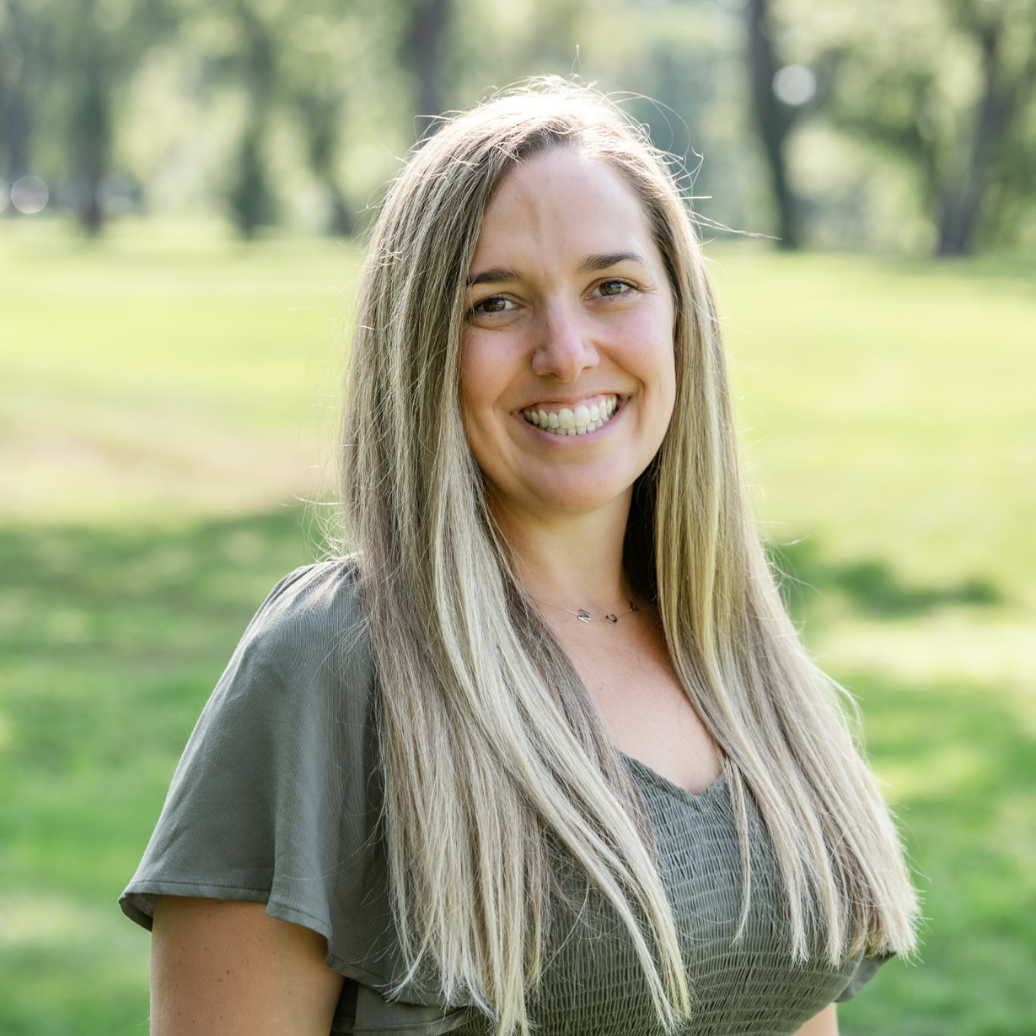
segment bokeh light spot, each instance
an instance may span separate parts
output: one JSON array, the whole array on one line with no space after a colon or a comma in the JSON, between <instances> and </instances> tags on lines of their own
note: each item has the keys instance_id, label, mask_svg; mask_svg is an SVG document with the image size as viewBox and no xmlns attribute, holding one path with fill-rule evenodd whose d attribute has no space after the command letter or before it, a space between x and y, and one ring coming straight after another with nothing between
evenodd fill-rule
<instances>
[{"instance_id":1,"label":"bokeh light spot","mask_svg":"<svg viewBox=\"0 0 1036 1036\"><path fill-rule=\"evenodd\" d=\"M804 66L795 64L785 66L778 70L773 81L773 91L777 98L784 103L791 106L801 106L812 99L816 91L816 79L811 70Z\"/></svg>"},{"instance_id":2,"label":"bokeh light spot","mask_svg":"<svg viewBox=\"0 0 1036 1036\"><path fill-rule=\"evenodd\" d=\"M39 177L32 175L20 177L13 185L10 192L11 202L18 211L26 215L33 215L42 211L47 205L49 198L49 190L45 182Z\"/></svg>"}]
</instances>

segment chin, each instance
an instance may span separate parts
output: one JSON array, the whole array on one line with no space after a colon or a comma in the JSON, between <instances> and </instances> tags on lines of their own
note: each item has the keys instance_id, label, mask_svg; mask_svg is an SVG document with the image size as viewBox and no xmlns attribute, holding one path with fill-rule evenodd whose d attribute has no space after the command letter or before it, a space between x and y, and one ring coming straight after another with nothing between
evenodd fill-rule
<instances>
[{"instance_id":1,"label":"chin","mask_svg":"<svg viewBox=\"0 0 1036 1036\"><path fill-rule=\"evenodd\" d=\"M597 479L566 483L538 493L537 497L540 502L540 509L567 515L577 515L591 513L614 504L619 501L628 501L632 488L632 483L627 484L623 482L610 486Z\"/></svg>"}]
</instances>

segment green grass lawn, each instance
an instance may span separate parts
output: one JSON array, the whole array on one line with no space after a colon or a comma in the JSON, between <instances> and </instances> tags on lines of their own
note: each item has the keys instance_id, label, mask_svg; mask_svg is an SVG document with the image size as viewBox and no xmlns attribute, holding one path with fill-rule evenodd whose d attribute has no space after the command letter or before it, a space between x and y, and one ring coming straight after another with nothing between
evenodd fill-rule
<instances>
[{"instance_id":1,"label":"green grass lawn","mask_svg":"<svg viewBox=\"0 0 1036 1036\"><path fill-rule=\"evenodd\" d=\"M319 241L273 240L245 248L215 236L128 225L99 247L70 241L48 225L0 220L0 1031L7 1036L118 1036L146 1031L148 937L119 914L114 900L137 864L187 733L250 615L277 577L321 552L314 509L298 502L321 494L334 430L333 402L357 261L353 248ZM787 590L813 651L862 701L870 755L897 810L926 903L921 961L889 965L863 995L840 1010L843 1034L905 1036L1019 1036L1036 1030L1036 587L1036 446L1035 268L985 262L938 265L832 256L778 256L729 247L710 249L727 319L741 421L762 528L787 575Z\"/></svg>"}]
</instances>

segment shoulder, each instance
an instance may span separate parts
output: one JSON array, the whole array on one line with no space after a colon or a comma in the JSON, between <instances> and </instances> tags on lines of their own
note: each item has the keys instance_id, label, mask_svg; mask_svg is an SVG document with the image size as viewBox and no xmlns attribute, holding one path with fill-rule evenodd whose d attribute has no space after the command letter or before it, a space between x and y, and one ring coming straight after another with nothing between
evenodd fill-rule
<instances>
[{"instance_id":1,"label":"shoulder","mask_svg":"<svg viewBox=\"0 0 1036 1036\"><path fill-rule=\"evenodd\" d=\"M373 684L373 670L366 632L366 613L362 603L358 561L353 555L306 566L289 573L274 587L249 624L201 716L193 741L204 735L220 738L244 731L271 733L305 727L320 728L334 715L365 726Z\"/></svg>"},{"instance_id":2,"label":"shoulder","mask_svg":"<svg viewBox=\"0 0 1036 1036\"><path fill-rule=\"evenodd\" d=\"M297 568L279 581L263 603L249 626L244 639L272 641L286 647L299 643L312 642L329 645L362 635L365 626L364 613L360 597L359 559L351 555Z\"/></svg>"},{"instance_id":3,"label":"shoulder","mask_svg":"<svg viewBox=\"0 0 1036 1036\"><path fill-rule=\"evenodd\" d=\"M366 951L351 932L380 870L373 855L382 799L373 709L376 702L355 559L343 559L300 568L280 581L257 612L205 706L176 768L163 811L137 874L126 891L123 907L134 919L148 925L157 894L267 903L267 914L321 932L348 960L362 959Z\"/></svg>"},{"instance_id":4,"label":"shoulder","mask_svg":"<svg viewBox=\"0 0 1036 1036\"><path fill-rule=\"evenodd\" d=\"M291 572L276 584L248 626L236 651L232 666L260 667L273 675L290 678L292 683L318 670L349 668L358 665L365 670L370 666L366 632L366 613L362 602L359 563L354 555L305 566Z\"/></svg>"}]
</instances>

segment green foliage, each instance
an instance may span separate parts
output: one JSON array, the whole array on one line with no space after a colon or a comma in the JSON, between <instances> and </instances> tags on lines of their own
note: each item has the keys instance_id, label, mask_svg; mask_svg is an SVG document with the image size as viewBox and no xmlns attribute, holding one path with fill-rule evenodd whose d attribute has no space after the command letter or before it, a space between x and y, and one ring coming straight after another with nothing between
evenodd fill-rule
<instances>
[{"instance_id":1,"label":"green foliage","mask_svg":"<svg viewBox=\"0 0 1036 1036\"><path fill-rule=\"evenodd\" d=\"M1019 168L1036 157L1036 140L1028 116L1036 99L1036 9L1028 0L918 0L910 5L881 0L862 5L834 5L815 18L816 6L799 0L783 0L786 32L795 42L799 60L817 66L827 63L833 72L831 93L819 119L888 159L881 168L900 166L910 172L916 208L931 222L935 247L946 255L974 250L977 243L1020 244L1033 228L1019 210L1031 209L1032 195L1019 183ZM880 180L868 176L867 190L880 190ZM1019 207L1020 191L1029 199Z\"/></svg>"},{"instance_id":2,"label":"green foliage","mask_svg":"<svg viewBox=\"0 0 1036 1036\"><path fill-rule=\"evenodd\" d=\"M319 437L330 441L333 425L323 402L345 306L327 284L350 286L356 255L326 242L261 240L249 247L126 225L109 243L85 250L62 239L0 242L0 341L17 344L0 354L0 459L8 476L0 514L0 1031L11 1036L118 1036L146 1029L148 937L120 916L114 901L137 863L190 728L250 616L275 579L320 553L314 508L297 504L319 451L298 445L316 399ZM845 1036L1013 1036L1036 1029L1030 959L1036 939L1036 751L1036 665L1032 652L1036 509L1033 457L1032 267L995 262L942 266L711 250L725 305L751 482L767 487L758 509L811 648L863 704L869 754L898 812L926 906L920 962L892 964L839 1015Z\"/></svg>"},{"instance_id":3,"label":"green foliage","mask_svg":"<svg viewBox=\"0 0 1036 1036\"><path fill-rule=\"evenodd\" d=\"M125 208L176 215L217 212L230 218L245 237L272 223L346 235L363 226L365 209L436 113L467 106L510 82L543 74L575 75L627 97L630 109L649 125L659 146L687 156L691 169L705 156L694 190L709 221L749 232L769 232L776 226L762 136L752 117L745 0L525 0L300 0L36 0L32 2L0 3L0 172L8 181L35 172L51 185L51 207L71 211L94 234ZM1036 239L1031 169L1036 151L1036 18L1031 0L863 0L818 6L810 0L766 0L773 13L774 61L808 66L818 90L802 107L772 100L769 66L757 78L756 101L773 116L765 123L794 129L769 147L787 158L773 161L775 185L787 181L788 213L801 210L805 245L917 252L1011 247L1022 251Z\"/></svg>"}]
</instances>

